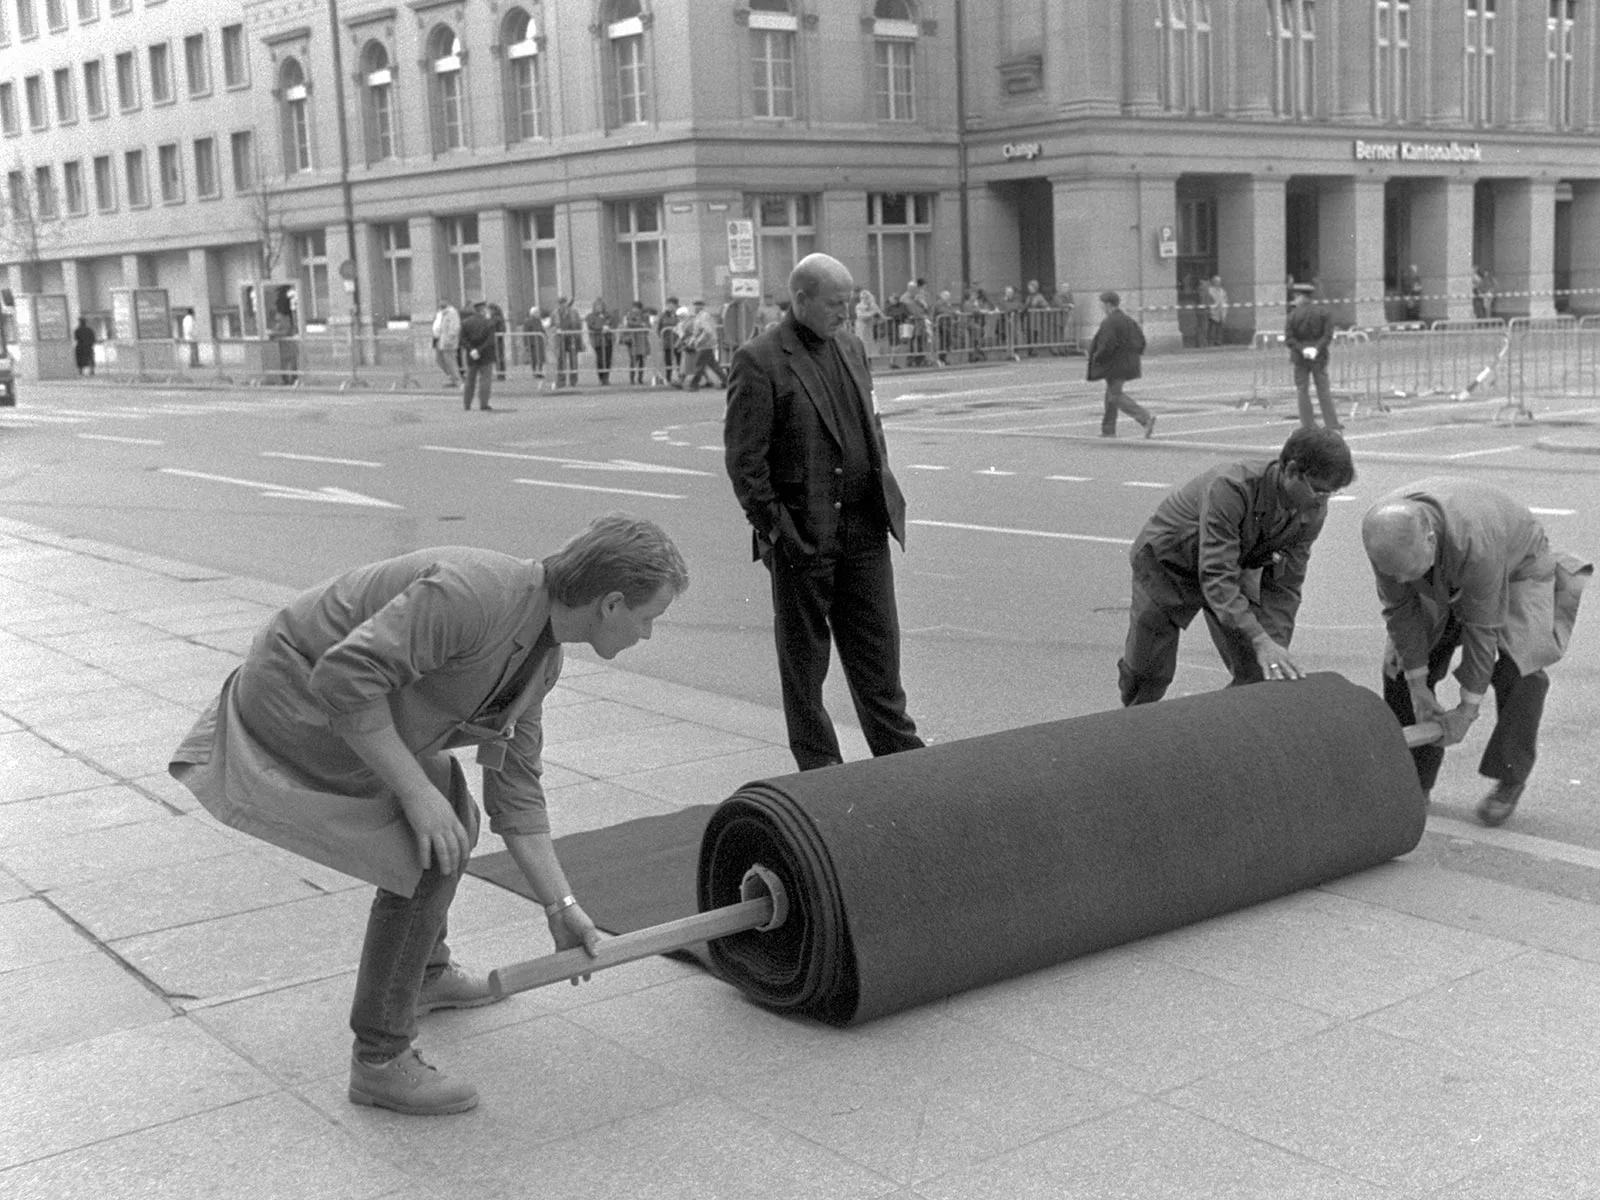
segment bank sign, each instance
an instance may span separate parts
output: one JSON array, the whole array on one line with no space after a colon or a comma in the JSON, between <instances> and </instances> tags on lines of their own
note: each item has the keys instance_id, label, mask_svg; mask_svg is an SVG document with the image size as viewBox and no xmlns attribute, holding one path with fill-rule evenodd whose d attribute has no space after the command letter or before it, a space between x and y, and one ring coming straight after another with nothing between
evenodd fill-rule
<instances>
[{"instance_id":1,"label":"bank sign","mask_svg":"<svg viewBox=\"0 0 1600 1200\"><path fill-rule=\"evenodd\" d=\"M1483 159L1482 147L1479 143L1390 141L1375 142L1356 139L1353 144L1353 154L1356 161L1406 162L1482 163Z\"/></svg>"}]
</instances>

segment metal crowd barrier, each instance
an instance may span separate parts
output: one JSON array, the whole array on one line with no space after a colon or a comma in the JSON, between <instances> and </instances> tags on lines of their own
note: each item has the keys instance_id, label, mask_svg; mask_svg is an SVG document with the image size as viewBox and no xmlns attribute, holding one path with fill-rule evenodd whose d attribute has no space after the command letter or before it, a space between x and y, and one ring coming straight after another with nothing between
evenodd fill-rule
<instances>
[{"instance_id":1,"label":"metal crowd barrier","mask_svg":"<svg viewBox=\"0 0 1600 1200\"><path fill-rule=\"evenodd\" d=\"M881 317L864 327L858 322L856 331L865 344L873 366L889 368L943 366L991 361L1014 361L1026 356L1083 353L1084 347L1075 307L1013 311L953 312L903 320Z\"/></svg>"}]
</instances>

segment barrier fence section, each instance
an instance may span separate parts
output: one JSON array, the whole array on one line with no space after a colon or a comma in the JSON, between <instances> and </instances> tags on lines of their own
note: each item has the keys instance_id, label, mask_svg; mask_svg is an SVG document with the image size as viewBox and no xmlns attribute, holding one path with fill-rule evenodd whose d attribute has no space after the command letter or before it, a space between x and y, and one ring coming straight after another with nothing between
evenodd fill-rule
<instances>
[{"instance_id":1,"label":"barrier fence section","mask_svg":"<svg viewBox=\"0 0 1600 1200\"><path fill-rule=\"evenodd\" d=\"M868 323L856 322L856 332L866 346L872 366L889 368L943 366L990 361L1007 361L1044 354L1059 355L1084 352L1075 307L1008 311L951 312L900 320L880 316Z\"/></svg>"}]
</instances>

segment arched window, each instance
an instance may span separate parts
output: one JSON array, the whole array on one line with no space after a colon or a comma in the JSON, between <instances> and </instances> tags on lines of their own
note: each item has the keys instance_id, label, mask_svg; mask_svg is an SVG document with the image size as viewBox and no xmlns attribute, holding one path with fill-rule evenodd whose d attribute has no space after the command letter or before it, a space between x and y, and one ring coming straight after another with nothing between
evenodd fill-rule
<instances>
[{"instance_id":1,"label":"arched window","mask_svg":"<svg viewBox=\"0 0 1600 1200\"><path fill-rule=\"evenodd\" d=\"M528 12L518 9L507 15L502 30L507 141L531 140L545 136L542 117L539 41L536 22Z\"/></svg>"},{"instance_id":2,"label":"arched window","mask_svg":"<svg viewBox=\"0 0 1600 1200\"><path fill-rule=\"evenodd\" d=\"M1211 31L1210 0L1157 0L1158 59L1161 73L1157 92L1162 106L1167 111L1209 113L1213 108L1211 62Z\"/></svg>"},{"instance_id":3,"label":"arched window","mask_svg":"<svg viewBox=\"0 0 1600 1200\"><path fill-rule=\"evenodd\" d=\"M909 0L876 0L873 25L876 113L878 120L897 121L916 120L915 57L919 29L914 8Z\"/></svg>"},{"instance_id":4,"label":"arched window","mask_svg":"<svg viewBox=\"0 0 1600 1200\"><path fill-rule=\"evenodd\" d=\"M612 126L643 124L649 121L648 84L645 62L645 25L640 0L610 0L606 7L604 30L610 64L610 102Z\"/></svg>"},{"instance_id":5,"label":"arched window","mask_svg":"<svg viewBox=\"0 0 1600 1200\"><path fill-rule=\"evenodd\" d=\"M461 41L449 27L441 26L434 31L428 40L425 67L428 74L429 93L434 152L439 153L464 148L466 144L463 71L464 65Z\"/></svg>"},{"instance_id":6,"label":"arched window","mask_svg":"<svg viewBox=\"0 0 1600 1200\"><path fill-rule=\"evenodd\" d=\"M791 0L749 0L749 23L753 71L753 115L763 118L791 118L795 116L795 46L798 27Z\"/></svg>"},{"instance_id":7,"label":"arched window","mask_svg":"<svg viewBox=\"0 0 1600 1200\"><path fill-rule=\"evenodd\" d=\"M366 161L371 163L396 157L394 130L393 74L387 50L381 43L374 41L367 44L361 55L360 79L362 92L364 137Z\"/></svg>"},{"instance_id":8,"label":"arched window","mask_svg":"<svg viewBox=\"0 0 1600 1200\"><path fill-rule=\"evenodd\" d=\"M286 174L310 171L312 167L308 112L308 91L304 71L297 59L289 58L282 64L279 73L280 121L284 169Z\"/></svg>"}]
</instances>

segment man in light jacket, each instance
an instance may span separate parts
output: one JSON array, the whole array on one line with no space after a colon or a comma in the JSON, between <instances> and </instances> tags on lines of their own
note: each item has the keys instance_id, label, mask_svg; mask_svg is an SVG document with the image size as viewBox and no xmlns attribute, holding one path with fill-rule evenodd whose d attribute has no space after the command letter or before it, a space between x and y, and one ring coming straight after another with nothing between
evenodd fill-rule
<instances>
[{"instance_id":1,"label":"man in light jacket","mask_svg":"<svg viewBox=\"0 0 1600 1200\"><path fill-rule=\"evenodd\" d=\"M461 385L461 377L458 368L458 353L460 341L461 317L456 307L447 300L441 300L432 325L432 339L436 355L436 361L446 377L447 384L453 388Z\"/></svg>"},{"instance_id":2,"label":"man in light jacket","mask_svg":"<svg viewBox=\"0 0 1600 1200\"><path fill-rule=\"evenodd\" d=\"M1505 823L1516 807L1535 762L1537 735L1549 682L1545 668L1563 657L1592 563L1550 549L1544 528L1526 505L1489 484L1463 478L1434 477L1406 485L1379 500L1366 514L1362 526L1363 543L1374 570L1389 639L1384 662L1384 697L1402 723L1437 722L1444 731L1439 743L1412 749L1423 791L1431 791L1447 746L1459 743L1477 718L1485 693L1492 687L1496 698L1496 724L1480 760L1479 773L1496 781L1476 809L1480 820L1491 827ZM1440 705L1434 691L1460 648L1459 703L1451 710Z\"/></svg>"}]
</instances>

